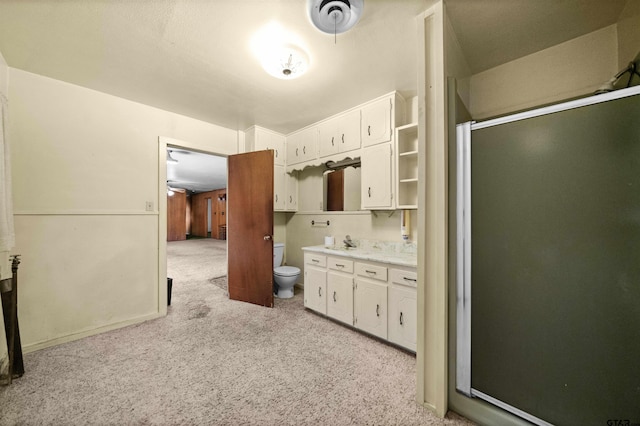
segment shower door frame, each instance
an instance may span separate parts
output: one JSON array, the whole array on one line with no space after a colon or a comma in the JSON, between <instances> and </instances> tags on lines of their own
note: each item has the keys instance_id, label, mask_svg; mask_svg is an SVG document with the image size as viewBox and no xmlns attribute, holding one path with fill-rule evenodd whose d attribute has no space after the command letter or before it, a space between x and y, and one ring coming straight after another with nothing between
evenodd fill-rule
<instances>
[{"instance_id":1,"label":"shower door frame","mask_svg":"<svg viewBox=\"0 0 640 426\"><path fill-rule=\"evenodd\" d=\"M471 293L472 289L471 276L471 171L472 131L528 119L633 96L640 95L640 86L628 88L575 100L481 122L468 122L456 125L457 179L457 203L456 220L457 224L456 305L456 389L468 397L479 398L537 425L546 426L551 424L517 408L473 388L471 381Z\"/></svg>"}]
</instances>

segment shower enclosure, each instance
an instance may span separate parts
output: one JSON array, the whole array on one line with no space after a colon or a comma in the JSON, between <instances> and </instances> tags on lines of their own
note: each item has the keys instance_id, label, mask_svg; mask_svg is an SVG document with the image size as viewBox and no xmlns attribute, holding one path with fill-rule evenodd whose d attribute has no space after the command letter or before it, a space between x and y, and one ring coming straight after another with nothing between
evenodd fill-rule
<instances>
[{"instance_id":1,"label":"shower enclosure","mask_svg":"<svg viewBox=\"0 0 640 426\"><path fill-rule=\"evenodd\" d=\"M537 424L579 425L640 424L640 87L634 87L485 122L457 125L457 200L456 389L469 397L480 398Z\"/></svg>"}]
</instances>

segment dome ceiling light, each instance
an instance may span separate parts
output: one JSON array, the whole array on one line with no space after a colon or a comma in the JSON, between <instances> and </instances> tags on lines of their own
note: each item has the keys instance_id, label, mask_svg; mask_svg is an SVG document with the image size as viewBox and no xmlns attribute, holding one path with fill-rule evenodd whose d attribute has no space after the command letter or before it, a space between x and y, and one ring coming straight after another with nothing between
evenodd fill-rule
<instances>
[{"instance_id":1,"label":"dome ceiling light","mask_svg":"<svg viewBox=\"0 0 640 426\"><path fill-rule=\"evenodd\" d=\"M320 31L330 34L336 34L345 32L352 28L359 20L362 14L363 8L363 0L308 0L309 15L312 22Z\"/></svg>"},{"instance_id":2,"label":"dome ceiling light","mask_svg":"<svg viewBox=\"0 0 640 426\"><path fill-rule=\"evenodd\" d=\"M273 49L271 55L266 55L262 60L262 65L266 72L276 78L288 80L296 78L303 74L307 70L308 62L308 57L304 51L292 45L284 45Z\"/></svg>"}]
</instances>

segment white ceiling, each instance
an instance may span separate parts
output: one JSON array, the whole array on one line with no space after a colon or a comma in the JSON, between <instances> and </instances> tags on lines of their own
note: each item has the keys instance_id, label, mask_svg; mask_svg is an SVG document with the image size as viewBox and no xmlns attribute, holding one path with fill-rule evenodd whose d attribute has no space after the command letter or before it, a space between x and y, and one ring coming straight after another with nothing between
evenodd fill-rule
<instances>
[{"instance_id":1,"label":"white ceiling","mask_svg":"<svg viewBox=\"0 0 640 426\"><path fill-rule=\"evenodd\" d=\"M334 37L316 30L307 17L306 0L78 0L56 1L28 0L0 0L0 49L9 66L61 80L237 130L259 125L285 134L386 93L396 90L407 96L415 96L417 85L417 26L415 18L435 0L364 0L364 15L352 30ZM626 3L637 0L446 0L447 10L471 70L475 73L615 23ZM265 74L251 49L251 41L258 30L276 21L306 49L311 61L308 73L295 80L280 80ZM195 176L180 176L185 181L195 180Z\"/></svg>"},{"instance_id":2,"label":"white ceiling","mask_svg":"<svg viewBox=\"0 0 640 426\"><path fill-rule=\"evenodd\" d=\"M216 189L226 188L227 184L227 158L179 149L168 148L171 152L171 157L178 161L175 163L171 163L167 162L167 186L173 188L182 188L194 193L210 191Z\"/></svg>"}]
</instances>

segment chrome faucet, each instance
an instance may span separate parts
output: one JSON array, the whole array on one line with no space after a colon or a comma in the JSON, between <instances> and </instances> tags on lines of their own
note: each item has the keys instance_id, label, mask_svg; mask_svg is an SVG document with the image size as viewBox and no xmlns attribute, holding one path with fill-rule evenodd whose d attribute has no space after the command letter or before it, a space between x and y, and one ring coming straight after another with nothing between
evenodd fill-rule
<instances>
[{"instance_id":1,"label":"chrome faucet","mask_svg":"<svg viewBox=\"0 0 640 426\"><path fill-rule=\"evenodd\" d=\"M350 235L346 235L345 241L344 239L343 241L347 248L355 248L356 246L356 245L351 239Z\"/></svg>"}]
</instances>

